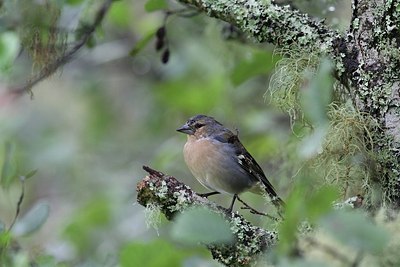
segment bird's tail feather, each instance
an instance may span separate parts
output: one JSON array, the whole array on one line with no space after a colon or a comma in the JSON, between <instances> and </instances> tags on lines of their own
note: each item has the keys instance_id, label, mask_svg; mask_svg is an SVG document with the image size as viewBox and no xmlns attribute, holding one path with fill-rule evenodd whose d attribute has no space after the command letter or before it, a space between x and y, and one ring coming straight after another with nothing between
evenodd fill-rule
<instances>
[{"instance_id":1,"label":"bird's tail feather","mask_svg":"<svg viewBox=\"0 0 400 267\"><path fill-rule=\"evenodd\" d=\"M271 201L277 209L278 210L278 214L282 216L281 214L284 212L285 204L285 202L279 197L271 183L266 179L263 179L261 180L264 186L264 189L271 199Z\"/></svg>"}]
</instances>

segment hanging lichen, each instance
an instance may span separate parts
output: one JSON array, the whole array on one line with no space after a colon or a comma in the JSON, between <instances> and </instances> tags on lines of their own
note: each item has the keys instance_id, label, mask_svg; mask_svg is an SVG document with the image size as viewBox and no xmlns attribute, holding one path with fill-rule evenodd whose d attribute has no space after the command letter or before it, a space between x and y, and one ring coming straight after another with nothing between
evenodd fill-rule
<instances>
[{"instance_id":1,"label":"hanging lichen","mask_svg":"<svg viewBox=\"0 0 400 267\"><path fill-rule=\"evenodd\" d=\"M48 0L39 2L37 1L31 1L19 0L17 4L22 22L20 29L20 36L22 45L31 57L33 63L33 67L45 70L47 64L53 61L64 54L67 42L67 33L59 28L59 21L61 13L61 6L54 1Z\"/></svg>"},{"instance_id":2,"label":"hanging lichen","mask_svg":"<svg viewBox=\"0 0 400 267\"><path fill-rule=\"evenodd\" d=\"M303 121L304 117L299 100L299 91L304 81L304 73L306 70L310 73L315 73L320 63L321 56L310 51L304 51L304 48L293 47L289 49L276 49L274 53L279 55L283 58L277 62L275 71L270 80L268 91L271 96L272 102L278 107L289 114L292 122L293 123L298 120Z\"/></svg>"},{"instance_id":3,"label":"hanging lichen","mask_svg":"<svg viewBox=\"0 0 400 267\"><path fill-rule=\"evenodd\" d=\"M340 105L332 104L328 112L330 123L323 145L322 152L310 161L310 165L324 179L320 180L324 183L337 185L341 191L344 198L350 197L359 194L363 195L370 194L371 186L371 175L374 169L374 157L372 152L374 146L371 135L371 129L376 128L376 123L366 114L361 114L349 105Z\"/></svg>"}]
</instances>

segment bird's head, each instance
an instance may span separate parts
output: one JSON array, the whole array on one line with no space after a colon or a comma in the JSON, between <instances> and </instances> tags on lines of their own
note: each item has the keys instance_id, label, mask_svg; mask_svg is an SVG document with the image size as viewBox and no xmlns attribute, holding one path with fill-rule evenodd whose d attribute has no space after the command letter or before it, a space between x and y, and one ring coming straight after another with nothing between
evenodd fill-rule
<instances>
[{"instance_id":1,"label":"bird's head","mask_svg":"<svg viewBox=\"0 0 400 267\"><path fill-rule=\"evenodd\" d=\"M194 135L200 137L200 136L204 136L206 137L217 131L222 127L223 127L222 124L217 121L212 117L204 115L196 115L192 117L186 122L186 123L179 128L178 127L177 131L190 135Z\"/></svg>"}]
</instances>

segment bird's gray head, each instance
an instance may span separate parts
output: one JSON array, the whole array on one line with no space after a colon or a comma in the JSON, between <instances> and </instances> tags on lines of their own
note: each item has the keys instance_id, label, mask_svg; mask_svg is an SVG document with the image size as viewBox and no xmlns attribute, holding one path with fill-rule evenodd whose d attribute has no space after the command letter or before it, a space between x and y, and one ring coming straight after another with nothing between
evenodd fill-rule
<instances>
[{"instance_id":1,"label":"bird's gray head","mask_svg":"<svg viewBox=\"0 0 400 267\"><path fill-rule=\"evenodd\" d=\"M177 129L177 131L190 135L194 135L200 133L210 133L220 127L223 127L222 124L217 121L212 117L204 115L196 115L192 117L184 124L184 125Z\"/></svg>"}]
</instances>

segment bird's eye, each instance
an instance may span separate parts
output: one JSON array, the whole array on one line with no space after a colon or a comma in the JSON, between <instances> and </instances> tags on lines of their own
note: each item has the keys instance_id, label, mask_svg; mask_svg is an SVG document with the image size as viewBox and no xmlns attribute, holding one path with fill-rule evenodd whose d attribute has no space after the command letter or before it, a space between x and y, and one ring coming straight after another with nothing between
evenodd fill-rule
<instances>
[{"instance_id":1,"label":"bird's eye","mask_svg":"<svg viewBox=\"0 0 400 267\"><path fill-rule=\"evenodd\" d=\"M204 126L205 124L198 122L197 121L194 125L194 128L197 129L198 129Z\"/></svg>"}]
</instances>

